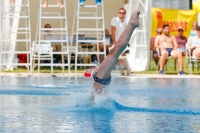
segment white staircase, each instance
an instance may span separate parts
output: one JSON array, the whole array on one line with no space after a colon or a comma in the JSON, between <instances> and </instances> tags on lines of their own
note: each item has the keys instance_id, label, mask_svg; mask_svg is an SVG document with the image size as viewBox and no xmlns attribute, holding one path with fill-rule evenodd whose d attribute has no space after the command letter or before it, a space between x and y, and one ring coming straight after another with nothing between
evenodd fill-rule
<instances>
[{"instance_id":1,"label":"white staircase","mask_svg":"<svg viewBox=\"0 0 200 133\"><path fill-rule=\"evenodd\" d=\"M75 55L76 53L75 60L75 73L77 73L77 67L80 66L96 66L96 63L90 63L90 55L95 54L99 60L99 54L106 56L105 30L104 15L104 5L103 0L101 2L103 3L100 5L96 5L96 3L91 4L87 4L87 0L84 5L80 5L79 0L75 0L74 15L72 30L72 34L71 36L73 41L73 37L77 37L75 39L75 44L76 50ZM101 51L99 50L99 44L102 44L105 50ZM83 59L88 61L82 61L78 62L78 58L82 55ZM85 48L85 50L82 49L83 44L85 47L93 47L92 51L91 49ZM71 45L74 45L72 41L71 40ZM82 23L86 23L84 27ZM76 24L76 28L75 30L75 26Z\"/></svg>"},{"instance_id":2,"label":"white staircase","mask_svg":"<svg viewBox=\"0 0 200 133\"><path fill-rule=\"evenodd\" d=\"M135 29L130 40L130 49L129 47L130 52L127 56L127 58L131 71L142 71L147 70L149 65L149 61L150 57L149 58L150 46L150 40L151 22L151 0L130 0L130 1L125 7L128 12L128 17L130 17L134 10L139 10L140 12L140 17L139 15L140 21L140 23L139 28Z\"/></svg>"},{"instance_id":3,"label":"white staircase","mask_svg":"<svg viewBox=\"0 0 200 133\"><path fill-rule=\"evenodd\" d=\"M12 71L14 66L26 66L29 73L29 68L31 64L29 62L30 51L31 39L30 18L30 9L29 0L17 0L14 5L10 5L10 1L2 1L3 8L2 9L2 16L1 35L1 39L0 64L0 68L3 68L7 70L5 71ZM17 54L27 54L27 63L18 63ZM19 45L24 49L26 50L20 51L17 46ZM23 23L24 24L19 24L19 22Z\"/></svg>"},{"instance_id":4,"label":"white staircase","mask_svg":"<svg viewBox=\"0 0 200 133\"><path fill-rule=\"evenodd\" d=\"M51 65L56 66L60 66L62 69L63 75L64 73L65 66L68 66L68 75L70 72L70 52L68 35L67 16L66 4L66 0L61 0L61 2L64 6L64 8L60 8L58 5L54 4L50 4L45 8L42 7L42 0L39 0L38 22L37 24L36 35L35 41L39 42L39 44L41 44L47 42L51 42L52 47L54 46L58 46L61 48L60 51L53 51L53 54L61 54L62 56L62 62L60 63L54 63ZM56 22L58 23L57 27L49 28L44 28L44 25L48 23L52 26L53 24L50 22ZM49 30L53 36L47 40L43 38L43 35L49 34L48 33L44 31ZM52 64L44 63L40 63L38 67L38 70L39 72L40 66L48 66ZM65 61L65 57L66 57L68 62L66 64Z\"/></svg>"}]
</instances>

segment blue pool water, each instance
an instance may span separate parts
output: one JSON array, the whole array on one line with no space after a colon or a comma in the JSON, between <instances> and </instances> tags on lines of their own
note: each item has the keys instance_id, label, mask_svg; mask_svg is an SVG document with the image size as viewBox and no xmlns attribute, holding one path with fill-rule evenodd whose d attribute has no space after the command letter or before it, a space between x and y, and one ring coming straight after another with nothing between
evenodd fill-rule
<instances>
[{"instance_id":1,"label":"blue pool water","mask_svg":"<svg viewBox=\"0 0 200 133\"><path fill-rule=\"evenodd\" d=\"M169 132L192 133L200 131L200 84L199 79L191 79L155 78L115 77L109 87L107 87L103 95L95 97L95 104L91 104L90 98L91 94L91 87L93 82L91 78L75 77L71 77L63 78L59 77L45 78L22 77L18 78L14 77L0 77L0 132L15 132L54 133L58 132L73 133L109 133L114 132L118 133L127 132L146 133Z\"/></svg>"}]
</instances>

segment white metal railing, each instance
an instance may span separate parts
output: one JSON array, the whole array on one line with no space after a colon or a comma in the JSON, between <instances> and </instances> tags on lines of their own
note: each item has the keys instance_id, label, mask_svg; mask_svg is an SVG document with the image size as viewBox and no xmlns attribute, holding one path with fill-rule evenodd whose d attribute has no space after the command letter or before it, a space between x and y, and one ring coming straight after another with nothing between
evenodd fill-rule
<instances>
[{"instance_id":1,"label":"white metal railing","mask_svg":"<svg viewBox=\"0 0 200 133\"><path fill-rule=\"evenodd\" d=\"M3 4L1 5L2 11L2 15L1 35L1 39L0 66L1 69L3 65L8 71L12 71L13 70L13 66L21 66L25 65L27 68L29 73L30 62L29 64L30 47L31 43L31 38L30 19L30 9L29 0L18 0L17 2L16 0L14 5L10 5L10 1L2 1ZM27 54L27 63L19 63L16 61L12 60L17 59L17 55L15 54ZM17 47L18 43L22 43L24 45L25 51L21 51L17 50ZM24 20L24 25L19 28L19 22L20 20ZM24 34L25 38L21 38L21 39L18 38L18 34ZM23 6L23 10L21 9Z\"/></svg>"}]
</instances>

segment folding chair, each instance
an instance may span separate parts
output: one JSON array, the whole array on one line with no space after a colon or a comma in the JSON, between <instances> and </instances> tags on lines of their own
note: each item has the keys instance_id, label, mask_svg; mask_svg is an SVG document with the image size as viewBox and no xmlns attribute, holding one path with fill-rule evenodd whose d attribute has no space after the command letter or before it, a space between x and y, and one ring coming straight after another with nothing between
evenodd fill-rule
<instances>
[{"instance_id":1,"label":"folding chair","mask_svg":"<svg viewBox=\"0 0 200 133\"><path fill-rule=\"evenodd\" d=\"M187 49L186 57L189 59L189 64L190 74L192 74L192 70L194 69L194 63L197 62L198 64L200 62L200 58L198 58L194 56L192 56L192 49ZM198 65L198 70L199 68L199 64Z\"/></svg>"},{"instance_id":2,"label":"folding chair","mask_svg":"<svg viewBox=\"0 0 200 133\"><path fill-rule=\"evenodd\" d=\"M40 66L48 66L50 65L51 67L51 74L53 74L53 49L50 42L40 42L40 43L35 41L32 43L31 54L31 64L32 62L31 68L32 66L31 71L32 74L33 72L35 67L38 66L38 73L40 73ZM40 63L41 60L50 60L50 64L47 63ZM37 59L38 61L38 62L36 65L35 62Z\"/></svg>"}]
</instances>

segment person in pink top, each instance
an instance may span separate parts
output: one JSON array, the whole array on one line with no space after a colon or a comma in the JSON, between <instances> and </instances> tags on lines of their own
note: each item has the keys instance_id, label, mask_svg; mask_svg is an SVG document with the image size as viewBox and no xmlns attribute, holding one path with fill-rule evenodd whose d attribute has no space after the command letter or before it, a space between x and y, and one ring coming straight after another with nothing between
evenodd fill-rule
<instances>
[{"instance_id":1,"label":"person in pink top","mask_svg":"<svg viewBox=\"0 0 200 133\"><path fill-rule=\"evenodd\" d=\"M187 38L184 36L183 35L184 30L183 27L179 26L177 32L178 30L178 35L176 36L175 37L178 44L178 48L180 52L184 55L185 55L186 48Z\"/></svg>"}]
</instances>

